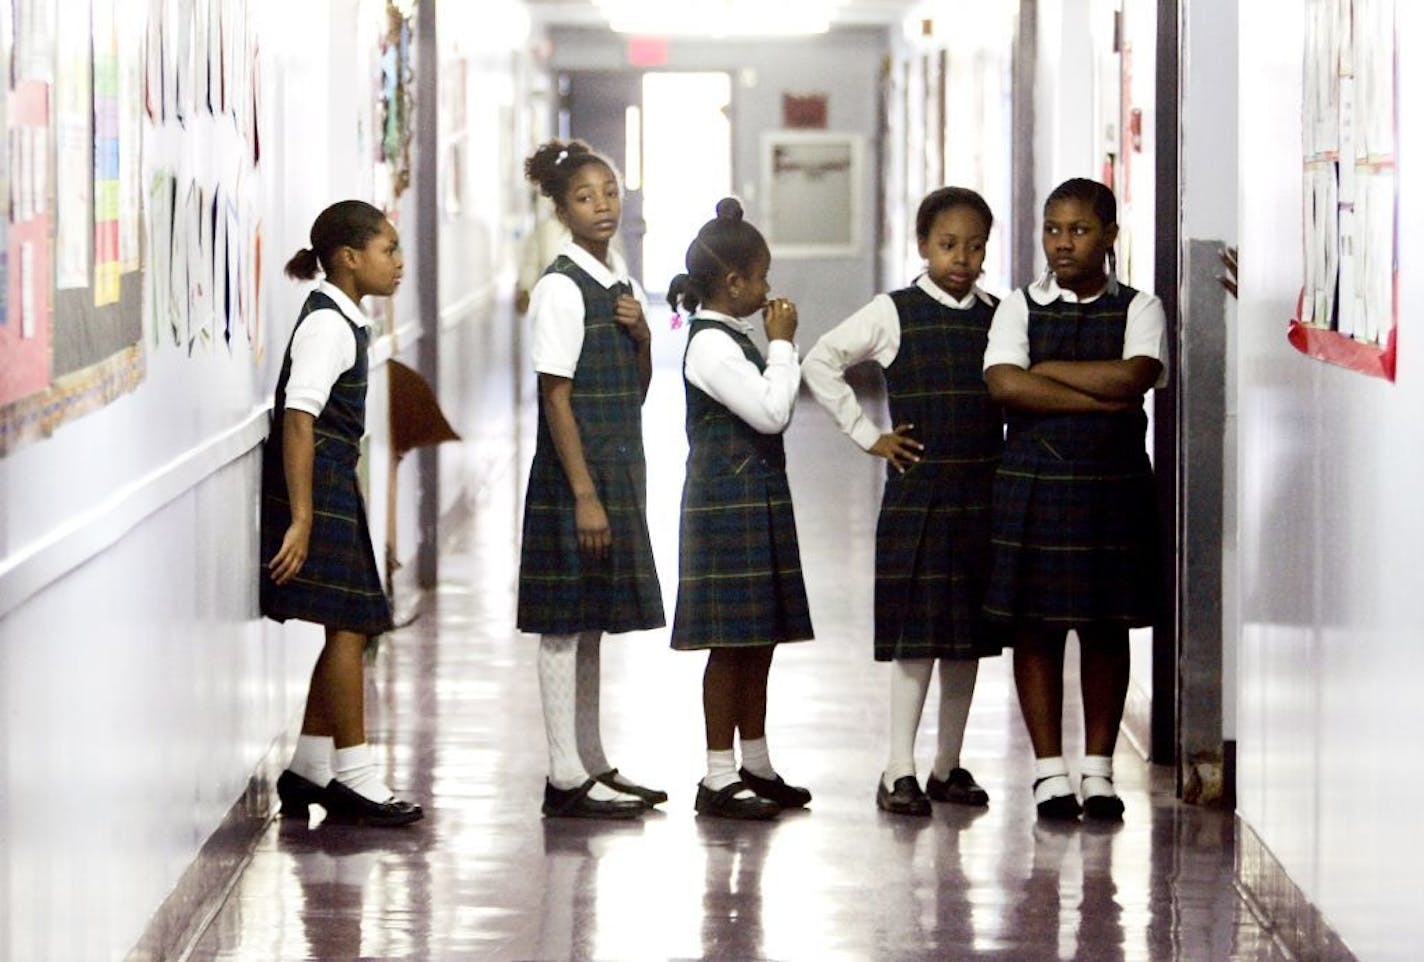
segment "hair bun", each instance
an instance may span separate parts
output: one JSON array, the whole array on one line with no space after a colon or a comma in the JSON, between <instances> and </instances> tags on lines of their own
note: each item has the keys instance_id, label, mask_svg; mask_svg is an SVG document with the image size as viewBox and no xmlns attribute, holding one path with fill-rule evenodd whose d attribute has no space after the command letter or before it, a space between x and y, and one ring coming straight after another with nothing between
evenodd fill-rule
<instances>
[{"instance_id":1,"label":"hair bun","mask_svg":"<svg viewBox=\"0 0 1424 962\"><path fill-rule=\"evenodd\" d=\"M741 222L744 217L744 210L739 200L734 197L726 197L719 201L716 207L716 215L719 220L725 220L733 222Z\"/></svg>"}]
</instances>

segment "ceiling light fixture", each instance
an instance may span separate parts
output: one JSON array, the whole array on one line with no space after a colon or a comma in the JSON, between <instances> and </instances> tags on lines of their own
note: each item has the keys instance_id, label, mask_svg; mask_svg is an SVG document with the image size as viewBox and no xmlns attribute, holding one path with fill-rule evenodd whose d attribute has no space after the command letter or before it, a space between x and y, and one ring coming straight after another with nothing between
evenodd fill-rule
<instances>
[{"instance_id":1,"label":"ceiling light fixture","mask_svg":"<svg viewBox=\"0 0 1424 962\"><path fill-rule=\"evenodd\" d=\"M730 37L811 35L827 32L832 15L843 0L705 0L699 4L677 0L594 0L608 20L610 28L617 32L655 36L692 36L714 38Z\"/></svg>"}]
</instances>

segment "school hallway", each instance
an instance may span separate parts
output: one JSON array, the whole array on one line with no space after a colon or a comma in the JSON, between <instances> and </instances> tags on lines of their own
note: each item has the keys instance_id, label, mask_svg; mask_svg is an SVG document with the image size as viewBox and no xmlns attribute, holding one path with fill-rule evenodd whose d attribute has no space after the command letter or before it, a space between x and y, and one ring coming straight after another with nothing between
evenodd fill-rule
<instances>
[{"instance_id":1,"label":"school hallway","mask_svg":"<svg viewBox=\"0 0 1424 962\"><path fill-rule=\"evenodd\" d=\"M1047 960L1189 962L1285 959L1234 888L1230 814L1176 801L1170 768L1148 765L1124 742L1115 757L1127 814L1122 825L1036 823L1030 794L1031 758L1005 657L984 661L966 740L965 761L993 796L987 810L937 804L929 820L878 812L873 787L885 759L889 670L870 659L873 536L882 463L859 453L808 395L802 397L786 443L816 641L781 646L770 679L768 738L778 770L815 793L810 807L762 824L695 816L691 801L704 764L699 684L705 655L670 651L667 629L608 638L604 643L603 731L611 760L634 779L667 789L671 801L632 823L540 817L546 758L532 638L513 628L521 458L529 449L532 398L525 396L522 438L482 435L477 445L505 456L481 481L473 514L451 528L442 550L440 587L423 600L416 621L384 639L373 679L370 731L398 791L425 804L426 820L404 829L357 828L277 818L263 834L245 871L190 955L192 962L327 959ZM659 357L645 411L651 524L669 615L676 575L677 506L682 473L681 333L669 332L664 310L654 320ZM931 694L918 744L922 780L934 751L935 694ZM1066 743L1070 760L1081 751L1080 716L1071 678Z\"/></svg>"}]
</instances>

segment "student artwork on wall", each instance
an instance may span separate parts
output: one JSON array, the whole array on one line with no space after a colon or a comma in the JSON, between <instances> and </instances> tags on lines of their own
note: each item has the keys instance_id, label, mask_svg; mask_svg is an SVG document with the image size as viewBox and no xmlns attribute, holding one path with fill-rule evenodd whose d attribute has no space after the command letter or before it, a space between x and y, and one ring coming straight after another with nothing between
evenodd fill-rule
<instances>
[{"instance_id":1,"label":"student artwork on wall","mask_svg":"<svg viewBox=\"0 0 1424 962\"><path fill-rule=\"evenodd\" d=\"M764 223L768 241L777 257L854 256L860 248L859 230L861 201L862 141L858 135L802 131L778 131L763 134Z\"/></svg>"},{"instance_id":2,"label":"student artwork on wall","mask_svg":"<svg viewBox=\"0 0 1424 962\"><path fill-rule=\"evenodd\" d=\"M1303 132L1304 149L1303 228L1305 277L1288 340L1305 354L1375 376L1394 380L1397 313L1397 182L1395 162L1397 119L1395 0L1308 0L1306 7Z\"/></svg>"},{"instance_id":3,"label":"student artwork on wall","mask_svg":"<svg viewBox=\"0 0 1424 962\"><path fill-rule=\"evenodd\" d=\"M152 350L176 349L188 353L245 338L244 356L260 359L261 224L259 219L256 45L246 0L18 0L0 6L0 58L4 65L0 117L8 139L1 164L0 275L7 293L0 301L0 455L51 432L63 422L103 406L143 382Z\"/></svg>"}]
</instances>

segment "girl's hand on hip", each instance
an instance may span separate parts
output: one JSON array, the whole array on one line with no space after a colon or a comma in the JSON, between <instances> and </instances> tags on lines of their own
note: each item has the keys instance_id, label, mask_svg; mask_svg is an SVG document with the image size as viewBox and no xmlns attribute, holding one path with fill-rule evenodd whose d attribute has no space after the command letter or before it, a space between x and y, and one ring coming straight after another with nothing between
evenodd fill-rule
<instances>
[{"instance_id":1,"label":"girl's hand on hip","mask_svg":"<svg viewBox=\"0 0 1424 962\"><path fill-rule=\"evenodd\" d=\"M764 309L764 320L765 332L768 340L779 340L792 341L797 327L798 319L795 304L786 298L777 298L768 301Z\"/></svg>"},{"instance_id":2,"label":"girl's hand on hip","mask_svg":"<svg viewBox=\"0 0 1424 962\"><path fill-rule=\"evenodd\" d=\"M286 531L280 548L268 564L268 568L273 581L279 585L284 585L299 573L308 556L310 532L310 525L294 521Z\"/></svg>"},{"instance_id":3,"label":"girl's hand on hip","mask_svg":"<svg viewBox=\"0 0 1424 962\"><path fill-rule=\"evenodd\" d=\"M615 301L615 319L625 330L635 343L641 344L651 342L651 333L646 321L641 303L634 297L627 295L622 295Z\"/></svg>"},{"instance_id":4,"label":"girl's hand on hip","mask_svg":"<svg viewBox=\"0 0 1424 962\"><path fill-rule=\"evenodd\" d=\"M884 458L902 474L911 466L920 460L919 453L924 450L924 445L908 435L909 431L913 430L914 425L908 423L895 426L892 433L883 434L868 451L872 454Z\"/></svg>"},{"instance_id":5,"label":"girl's hand on hip","mask_svg":"<svg viewBox=\"0 0 1424 962\"><path fill-rule=\"evenodd\" d=\"M577 534L580 550L583 554L596 558L604 558L611 543L611 530L606 512L598 497L593 494L576 497L575 517Z\"/></svg>"}]
</instances>

